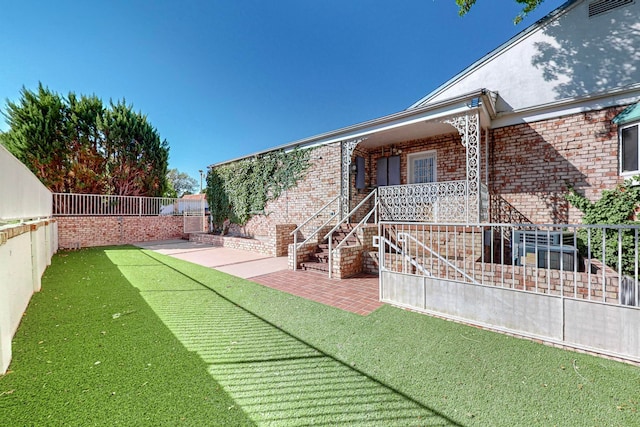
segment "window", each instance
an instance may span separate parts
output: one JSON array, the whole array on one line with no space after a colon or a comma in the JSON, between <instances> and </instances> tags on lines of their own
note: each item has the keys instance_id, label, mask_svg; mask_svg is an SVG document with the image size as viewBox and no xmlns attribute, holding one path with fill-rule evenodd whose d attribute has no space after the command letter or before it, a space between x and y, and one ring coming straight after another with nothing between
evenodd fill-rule
<instances>
[{"instance_id":1,"label":"window","mask_svg":"<svg viewBox=\"0 0 640 427\"><path fill-rule=\"evenodd\" d=\"M429 151L427 152L422 152L408 155L407 158L408 163L407 174L407 182L411 184L416 183L420 183L437 182L436 151Z\"/></svg>"},{"instance_id":2,"label":"window","mask_svg":"<svg viewBox=\"0 0 640 427\"><path fill-rule=\"evenodd\" d=\"M639 124L634 124L634 125L623 127L620 132L621 147L620 150L620 170L622 175L634 175L639 173L639 163L640 165L639 156L640 151L638 144L638 136Z\"/></svg>"}]
</instances>

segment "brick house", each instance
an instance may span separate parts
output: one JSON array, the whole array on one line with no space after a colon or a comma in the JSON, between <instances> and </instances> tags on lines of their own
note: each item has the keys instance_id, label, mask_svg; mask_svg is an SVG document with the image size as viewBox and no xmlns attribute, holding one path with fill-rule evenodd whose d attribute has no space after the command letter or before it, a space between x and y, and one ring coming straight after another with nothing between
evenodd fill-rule
<instances>
[{"instance_id":1,"label":"brick house","mask_svg":"<svg viewBox=\"0 0 640 427\"><path fill-rule=\"evenodd\" d=\"M328 204L328 208L316 217L321 220L300 230L300 238L323 234L328 228L316 231L331 214L343 217L364 201L361 208L347 222L359 222L374 202L372 191L382 207L375 215L382 219L436 223L480 224L489 222L570 224L580 222L581 214L564 199L569 185L593 200L605 189L611 188L640 169L638 134L640 115L633 107L640 99L640 5L637 1L571 0L480 59L403 111L287 144L273 149L315 148L310 153L311 166L303 180L268 205L269 215L256 215L235 231L258 237L272 235L276 225L287 224L301 225ZM343 265L359 265L367 262L354 256ZM339 278L355 273L359 267L339 272ZM209 165L213 168L241 159ZM292 267L299 263L295 256Z\"/></svg>"}]
</instances>

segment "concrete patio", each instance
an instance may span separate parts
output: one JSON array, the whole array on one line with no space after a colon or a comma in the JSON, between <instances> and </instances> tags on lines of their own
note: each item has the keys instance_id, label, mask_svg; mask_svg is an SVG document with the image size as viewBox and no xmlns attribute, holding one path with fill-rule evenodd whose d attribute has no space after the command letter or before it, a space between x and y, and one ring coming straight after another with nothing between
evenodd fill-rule
<instances>
[{"instance_id":1,"label":"concrete patio","mask_svg":"<svg viewBox=\"0 0 640 427\"><path fill-rule=\"evenodd\" d=\"M286 257L270 257L252 252L220 247L214 247L185 240L169 240L165 241L140 243L139 247L197 264L258 283L262 285L347 311L362 315L367 315L383 305L379 300L379 284L377 276L363 274L342 280L330 279L321 273L288 270Z\"/></svg>"}]
</instances>

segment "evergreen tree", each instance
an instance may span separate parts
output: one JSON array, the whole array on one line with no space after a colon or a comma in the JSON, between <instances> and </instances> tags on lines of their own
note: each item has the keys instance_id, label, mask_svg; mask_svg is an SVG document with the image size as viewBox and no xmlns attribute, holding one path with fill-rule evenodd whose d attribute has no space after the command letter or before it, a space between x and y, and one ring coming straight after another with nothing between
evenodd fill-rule
<instances>
[{"instance_id":1,"label":"evergreen tree","mask_svg":"<svg viewBox=\"0 0 640 427\"><path fill-rule=\"evenodd\" d=\"M148 123L146 116L134 112L131 105L126 105L124 100L115 104L111 102L110 107L98 123L98 127L103 135L103 146L105 151L108 185L111 194L122 195L134 195L161 196L167 187L166 180L168 161L168 144L165 140L161 141L158 133L155 128Z\"/></svg>"},{"instance_id":2,"label":"evergreen tree","mask_svg":"<svg viewBox=\"0 0 640 427\"><path fill-rule=\"evenodd\" d=\"M4 114L10 127L8 131L0 135L0 142L38 176L45 186L55 192L157 196L161 196L165 190L169 148L166 140L161 140L157 131L148 121L146 116L133 111L133 107L122 101L105 108L101 100L95 96L77 96L70 92L66 99L39 84L37 91L33 92L23 88L18 102L8 101Z\"/></svg>"},{"instance_id":3,"label":"evergreen tree","mask_svg":"<svg viewBox=\"0 0 640 427\"><path fill-rule=\"evenodd\" d=\"M69 168L70 148L67 144L67 132L66 125L69 108L61 97L39 84L37 92L32 92L22 88L19 103L7 102L6 116L10 129L1 135L0 142L15 156L21 161L50 189L55 192L64 192L66 188L66 179Z\"/></svg>"}]
</instances>

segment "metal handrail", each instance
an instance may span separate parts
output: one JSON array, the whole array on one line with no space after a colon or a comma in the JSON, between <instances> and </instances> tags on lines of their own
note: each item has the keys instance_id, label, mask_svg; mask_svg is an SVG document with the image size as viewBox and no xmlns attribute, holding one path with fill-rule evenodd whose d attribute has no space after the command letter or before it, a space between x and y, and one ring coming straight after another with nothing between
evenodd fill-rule
<instances>
[{"instance_id":1,"label":"metal handrail","mask_svg":"<svg viewBox=\"0 0 640 427\"><path fill-rule=\"evenodd\" d=\"M405 253L404 249L394 243L389 239L381 235L380 239L382 242L382 247L380 256L383 257L384 255L384 244L388 245L392 249L393 249L404 257L410 261L408 262L419 270L426 276L430 277L432 276L431 272L422 265Z\"/></svg>"},{"instance_id":2,"label":"metal handrail","mask_svg":"<svg viewBox=\"0 0 640 427\"><path fill-rule=\"evenodd\" d=\"M435 252L429 247L415 237L408 233L400 232L402 233L398 233L398 241L404 243L407 238L413 241L423 249L429 252L439 260L455 270L458 273L474 284L481 284L461 269L456 266L445 258Z\"/></svg>"},{"instance_id":3,"label":"metal handrail","mask_svg":"<svg viewBox=\"0 0 640 427\"><path fill-rule=\"evenodd\" d=\"M320 230L328 224L338 216L338 212L336 212L324 223L318 227L319 228L315 231L308 237L302 242L297 247L301 247L305 244L313 237L317 234L319 230ZM294 245L297 238L297 236L294 236Z\"/></svg>"},{"instance_id":4,"label":"metal handrail","mask_svg":"<svg viewBox=\"0 0 640 427\"><path fill-rule=\"evenodd\" d=\"M196 200L176 198L159 197L127 196L96 194L52 193L52 216L182 216L184 212L192 211L199 216L204 209L205 199Z\"/></svg>"},{"instance_id":5,"label":"metal handrail","mask_svg":"<svg viewBox=\"0 0 640 427\"><path fill-rule=\"evenodd\" d=\"M300 225L291 232L290 235L294 235L303 227L313 219L316 217L330 205L336 201L337 199L341 197L341 195L337 195L336 197L326 204L315 213L312 215Z\"/></svg>"},{"instance_id":6,"label":"metal handrail","mask_svg":"<svg viewBox=\"0 0 640 427\"><path fill-rule=\"evenodd\" d=\"M377 189L375 189L343 218L335 227L324 236L324 239L327 239L344 223L367 201L373 196L375 195L377 198Z\"/></svg>"},{"instance_id":7,"label":"metal handrail","mask_svg":"<svg viewBox=\"0 0 640 427\"><path fill-rule=\"evenodd\" d=\"M290 234L294 236L293 251L293 270L296 271L297 269L297 250L309 241L312 237L316 236L319 231L328 224L335 219L338 214L337 212L332 215L326 222L319 227L305 239L302 243L298 244L297 239L297 235L300 230L313 219L319 216L325 209L331 205L337 200L341 198L340 194L327 203L316 212L312 215L300 225L293 230Z\"/></svg>"},{"instance_id":8,"label":"metal handrail","mask_svg":"<svg viewBox=\"0 0 640 427\"><path fill-rule=\"evenodd\" d=\"M377 203L372 209L345 237L334 249L335 250L340 249L350 236L351 237L364 223L366 223L371 216L374 212L377 207Z\"/></svg>"},{"instance_id":9,"label":"metal handrail","mask_svg":"<svg viewBox=\"0 0 640 427\"><path fill-rule=\"evenodd\" d=\"M337 224L324 238L328 240L328 260L329 278L332 277L333 258L332 237L333 233L344 223L374 195L374 206L367 215L366 214L364 219L368 220L373 212L376 211L376 222L377 220L377 207L378 203L377 194L377 189L375 189L366 197ZM344 242L362 225L363 221L360 221L335 249L341 247Z\"/></svg>"}]
</instances>

